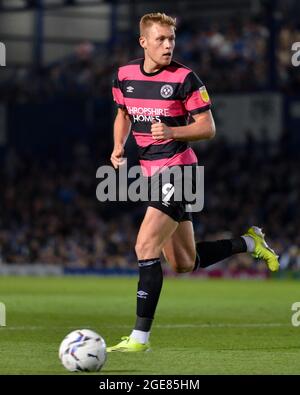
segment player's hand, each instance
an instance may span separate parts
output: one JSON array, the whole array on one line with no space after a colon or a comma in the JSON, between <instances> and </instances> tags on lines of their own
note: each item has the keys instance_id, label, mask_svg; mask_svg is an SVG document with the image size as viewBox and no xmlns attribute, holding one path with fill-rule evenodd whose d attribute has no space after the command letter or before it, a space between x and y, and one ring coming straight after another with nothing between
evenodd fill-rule
<instances>
[{"instance_id":1,"label":"player's hand","mask_svg":"<svg viewBox=\"0 0 300 395\"><path fill-rule=\"evenodd\" d=\"M110 159L115 169L117 169L117 168L125 163L125 158L123 157L124 153L124 148L121 146L115 146Z\"/></svg>"},{"instance_id":2,"label":"player's hand","mask_svg":"<svg viewBox=\"0 0 300 395\"><path fill-rule=\"evenodd\" d=\"M151 127L151 131L153 139L158 140L164 140L171 139L173 134L172 130L167 126L163 123L159 122L154 122L156 123L152 123Z\"/></svg>"}]
</instances>

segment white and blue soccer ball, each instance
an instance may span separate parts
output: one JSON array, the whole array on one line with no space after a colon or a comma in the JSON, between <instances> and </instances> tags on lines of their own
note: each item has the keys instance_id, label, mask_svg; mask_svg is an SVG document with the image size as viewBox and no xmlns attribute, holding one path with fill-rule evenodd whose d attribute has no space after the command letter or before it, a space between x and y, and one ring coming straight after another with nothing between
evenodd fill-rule
<instances>
[{"instance_id":1,"label":"white and blue soccer ball","mask_svg":"<svg viewBox=\"0 0 300 395\"><path fill-rule=\"evenodd\" d=\"M106 344L103 338L97 333L88 329L74 330L66 336L61 343L59 349L59 357L64 367L68 370L74 372L78 371L91 372L100 371L104 365L106 360Z\"/></svg>"}]
</instances>

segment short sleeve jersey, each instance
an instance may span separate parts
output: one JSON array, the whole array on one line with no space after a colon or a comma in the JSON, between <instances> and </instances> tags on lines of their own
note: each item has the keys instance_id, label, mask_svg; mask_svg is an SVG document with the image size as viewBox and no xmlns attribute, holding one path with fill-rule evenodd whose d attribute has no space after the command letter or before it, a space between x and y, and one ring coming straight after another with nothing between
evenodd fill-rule
<instances>
[{"instance_id":1,"label":"short sleeve jersey","mask_svg":"<svg viewBox=\"0 0 300 395\"><path fill-rule=\"evenodd\" d=\"M167 66L154 73L146 73L143 69L144 59L137 59L119 68L116 77L113 82L113 97L118 107L127 109L131 122L131 130L137 143L140 163L146 176L151 176L161 168L177 165L188 165L197 163L197 158L194 152L187 142L178 141L173 139L165 140L156 140L151 137L151 123L156 122L162 122L171 127L188 125L192 115L209 110L212 105L206 89L199 77L189 68L177 62L173 61Z\"/></svg>"}]
</instances>

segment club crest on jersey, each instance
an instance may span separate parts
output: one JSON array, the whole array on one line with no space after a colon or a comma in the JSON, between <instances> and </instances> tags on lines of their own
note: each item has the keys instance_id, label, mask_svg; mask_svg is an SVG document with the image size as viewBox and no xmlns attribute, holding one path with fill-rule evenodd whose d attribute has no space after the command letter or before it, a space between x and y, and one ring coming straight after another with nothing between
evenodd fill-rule
<instances>
[{"instance_id":1,"label":"club crest on jersey","mask_svg":"<svg viewBox=\"0 0 300 395\"><path fill-rule=\"evenodd\" d=\"M200 95L203 101L205 102L209 102L210 99L207 91L205 86L201 86L203 87L199 88Z\"/></svg>"},{"instance_id":2,"label":"club crest on jersey","mask_svg":"<svg viewBox=\"0 0 300 395\"><path fill-rule=\"evenodd\" d=\"M168 97L172 96L173 92L174 91L172 86L167 84L161 87L160 93L163 98L170 98Z\"/></svg>"}]
</instances>

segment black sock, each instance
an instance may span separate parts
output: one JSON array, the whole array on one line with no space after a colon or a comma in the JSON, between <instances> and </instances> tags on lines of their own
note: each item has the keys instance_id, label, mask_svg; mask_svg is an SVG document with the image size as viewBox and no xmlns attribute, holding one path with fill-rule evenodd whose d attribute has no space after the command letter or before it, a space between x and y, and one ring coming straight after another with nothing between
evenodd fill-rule
<instances>
[{"instance_id":1,"label":"black sock","mask_svg":"<svg viewBox=\"0 0 300 395\"><path fill-rule=\"evenodd\" d=\"M159 258L154 258L152 259L138 260L139 268L139 278L137 296L137 318L135 326L135 329L148 332L150 330L153 319L158 302L161 290L163 281L163 275L160 260Z\"/></svg>"},{"instance_id":2,"label":"black sock","mask_svg":"<svg viewBox=\"0 0 300 395\"><path fill-rule=\"evenodd\" d=\"M203 268L207 267L224 259L238 253L247 252L247 246L245 240L241 237L235 239L201 242L196 243L196 252L197 252L195 264L194 271L198 269L199 267Z\"/></svg>"}]
</instances>

